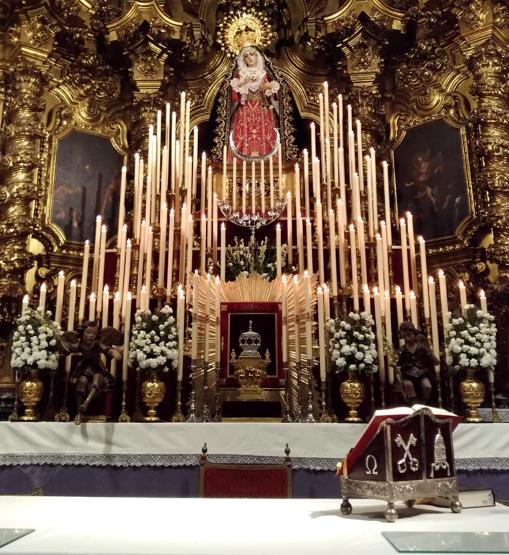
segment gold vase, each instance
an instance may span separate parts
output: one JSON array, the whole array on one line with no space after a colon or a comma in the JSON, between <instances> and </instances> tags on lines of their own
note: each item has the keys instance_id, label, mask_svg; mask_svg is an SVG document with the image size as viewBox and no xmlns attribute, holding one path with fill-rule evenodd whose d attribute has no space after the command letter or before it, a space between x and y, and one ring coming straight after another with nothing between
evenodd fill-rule
<instances>
[{"instance_id":1,"label":"gold vase","mask_svg":"<svg viewBox=\"0 0 509 555\"><path fill-rule=\"evenodd\" d=\"M482 420L478 410L484 399L485 395L485 388L482 382L476 379L475 375L475 371L473 368L466 369L467 378L460 383L460 391L462 402L468 406L468 415L465 422L479 422Z\"/></svg>"},{"instance_id":2,"label":"gold vase","mask_svg":"<svg viewBox=\"0 0 509 555\"><path fill-rule=\"evenodd\" d=\"M43 391L43 384L39 379L38 369L34 369L29 372L27 377L20 382L18 392L19 397L25 408L25 414L19 418L22 421L39 421L39 415L36 408L42 397Z\"/></svg>"},{"instance_id":3,"label":"gold vase","mask_svg":"<svg viewBox=\"0 0 509 555\"><path fill-rule=\"evenodd\" d=\"M164 382L159 377L159 370L150 370L148 378L141 384L141 396L143 401L148 408L147 415L143 417L143 420L147 422L156 422L160 420L156 413L156 409L163 400L165 395L166 389Z\"/></svg>"},{"instance_id":4,"label":"gold vase","mask_svg":"<svg viewBox=\"0 0 509 555\"><path fill-rule=\"evenodd\" d=\"M343 401L349 409L349 413L345 421L348 422L360 422L363 420L358 416L358 412L357 410L363 401L365 396L365 389L363 383L357 379L354 378L355 374L349 372L349 376L347 380L341 383L340 388L340 394Z\"/></svg>"}]
</instances>

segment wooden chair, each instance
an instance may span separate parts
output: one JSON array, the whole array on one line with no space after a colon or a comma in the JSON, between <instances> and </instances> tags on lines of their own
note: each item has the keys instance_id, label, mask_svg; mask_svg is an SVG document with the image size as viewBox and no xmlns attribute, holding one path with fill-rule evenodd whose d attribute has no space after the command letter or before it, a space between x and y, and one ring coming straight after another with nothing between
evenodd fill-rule
<instances>
[{"instance_id":1,"label":"wooden chair","mask_svg":"<svg viewBox=\"0 0 509 555\"><path fill-rule=\"evenodd\" d=\"M227 464L209 462L207 456L207 444L205 443L202 449L202 455L200 461L199 496L207 498L292 498L292 467L289 447L286 443L284 463L278 464Z\"/></svg>"}]
</instances>

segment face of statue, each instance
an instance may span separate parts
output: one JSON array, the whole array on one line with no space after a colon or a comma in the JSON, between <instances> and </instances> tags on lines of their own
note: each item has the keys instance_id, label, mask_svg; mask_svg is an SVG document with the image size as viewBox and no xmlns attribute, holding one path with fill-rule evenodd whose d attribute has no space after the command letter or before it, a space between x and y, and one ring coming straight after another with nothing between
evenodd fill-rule
<instances>
[{"instance_id":1,"label":"face of statue","mask_svg":"<svg viewBox=\"0 0 509 555\"><path fill-rule=\"evenodd\" d=\"M257 56L255 51L253 50L247 50L244 54L244 60L247 66L250 67L254 67L256 64L257 60Z\"/></svg>"},{"instance_id":2,"label":"face of statue","mask_svg":"<svg viewBox=\"0 0 509 555\"><path fill-rule=\"evenodd\" d=\"M98 333L98 327L96 326L88 326L83 332L83 343L89 345L95 341L97 337Z\"/></svg>"},{"instance_id":3,"label":"face of statue","mask_svg":"<svg viewBox=\"0 0 509 555\"><path fill-rule=\"evenodd\" d=\"M416 342L417 337L416 336L415 332L411 330L402 330L401 333L402 338L407 346L413 346Z\"/></svg>"}]
</instances>

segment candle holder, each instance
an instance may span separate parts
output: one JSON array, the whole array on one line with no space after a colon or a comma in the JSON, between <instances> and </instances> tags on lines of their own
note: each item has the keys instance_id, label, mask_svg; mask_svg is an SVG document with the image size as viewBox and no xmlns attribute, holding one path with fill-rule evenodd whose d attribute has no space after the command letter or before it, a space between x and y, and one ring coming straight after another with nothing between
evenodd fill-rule
<instances>
[{"instance_id":1,"label":"candle holder","mask_svg":"<svg viewBox=\"0 0 509 555\"><path fill-rule=\"evenodd\" d=\"M64 390L63 395L62 406L55 416L55 422L70 422L70 416L68 412L67 402L68 400L68 392L69 376L66 371L66 376L64 382Z\"/></svg>"},{"instance_id":2,"label":"candle holder","mask_svg":"<svg viewBox=\"0 0 509 555\"><path fill-rule=\"evenodd\" d=\"M222 421L221 410L221 396L219 390L219 388L216 389L215 400L215 408L214 413L213 422L220 422Z\"/></svg>"},{"instance_id":3,"label":"candle holder","mask_svg":"<svg viewBox=\"0 0 509 555\"><path fill-rule=\"evenodd\" d=\"M203 399L202 414L200 420L202 422L211 422L212 419L208 404L208 394L209 390L208 381L208 367L209 365L208 360L204 360L203 366L204 374Z\"/></svg>"},{"instance_id":4,"label":"candle holder","mask_svg":"<svg viewBox=\"0 0 509 555\"><path fill-rule=\"evenodd\" d=\"M327 403L326 396L327 394L325 381L322 381L321 386L321 408L322 410L320 418L320 422L323 423L332 423L332 419L328 412L327 407Z\"/></svg>"},{"instance_id":5,"label":"candle holder","mask_svg":"<svg viewBox=\"0 0 509 555\"><path fill-rule=\"evenodd\" d=\"M282 369L286 378L285 381L285 398L282 421L284 423L291 423L292 419L290 413L290 404L291 400L290 391L290 386L288 377L289 373L289 369L286 361Z\"/></svg>"},{"instance_id":6,"label":"candle holder","mask_svg":"<svg viewBox=\"0 0 509 555\"><path fill-rule=\"evenodd\" d=\"M500 414L496 411L495 392L494 383L490 381L489 385L490 389L491 403L491 408L492 422L497 423L502 421Z\"/></svg>"},{"instance_id":7,"label":"candle holder","mask_svg":"<svg viewBox=\"0 0 509 555\"><path fill-rule=\"evenodd\" d=\"M122 380L122 398L121 411L118 419L119 423L127 423L131 422L131 419L127 412L126 407L126 398L127 384L127 380Z\"/></svg>"},{"instance_id":8,"label":"candle holder","mask_svg":"<svg viewBox=\"0 0 509 555\"><path fill-rule=\"evenodd\" d=\"M190 404L189 413L187 419L187 423L195 423L199 421L196 415L195 386L195 370L197 366L197 362L195 359L191 359L190 370L191 389L190 398Z\"/></svg>"},{"instance_id":9,"label":"candle holder","mask_svg":"<svg viewBox=\"0 0 509 555\"><path fill-rule=\"evenodd\" d=\"M184 417L181 410L182 404L182 381L178 379L177 383L176 400L176 409L175 413L171 419L171 422L178 422L180 423L185 421Z\"/></svg>"},{"instance_id":10,"label":"candle holder","mask_svg":"<svg viewBox=\"0 0 509 555\"><path fill-rule=\"evenodd\" d=\"M384 409L386 405L385 396L385 380L380 380L380 394L381 404L381 408Z\"/></svg>"},{"instance_id":11,"label":"candle holder","mask_svg":"<svg viewBox=\"0 0 509 555\"><path fill-rule=\"evenodd\" d=\"M306 417L304 421L307 423L315 423L316 421L313 414L313 410L312 387L312 361L308 359L307 364L308 387L307 400L307 413Z\"/></svg>"},{"instance_id":12,"label":"candle holder","mask_svg":"<svg viewBox=\"0 0 509 555\"><path fill-rule=\"evenodd\" d=\"M297 379L297 410L294 416L294 422L303 422L302 405L303 404L302 399L302 387L301 364L301 360L296 361Z\"/></svg>"}]
</instances>

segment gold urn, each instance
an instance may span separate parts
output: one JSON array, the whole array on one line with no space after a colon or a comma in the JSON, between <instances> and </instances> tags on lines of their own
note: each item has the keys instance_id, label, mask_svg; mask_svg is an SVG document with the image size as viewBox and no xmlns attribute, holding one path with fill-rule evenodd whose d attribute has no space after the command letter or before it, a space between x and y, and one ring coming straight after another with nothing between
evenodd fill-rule
<instances>
[{"instance_id":1,"label":"gold urn","mask_svg":"<svg viewBox=\"0 0 509 555\"><path fill-rule=\"evenodd\" d=\"M478 409L484 400L485 394L485 388L482 382L479 381L475 376L475 369L471 368L466 369L467 378L460 383L460 393L463 403L467 405L468 409L468 414L466 418L466 422L479 422L482 420L479 414Z\"/></svg>"},{"instance_id":2,"label":"gold urn","mask_svg":"<svg viewBox=\"0 0 509 555\"><path fill-rule=\"evenodd\" d=\"M239 342L241 352L238 357L233 349L230 356L230 362L235 370L234 376L239 381L240 387L238 398L240 400L258 400L263 399L262 383L266 377L266 369L271 361L269 352L267 351L263 360L259 352L261 344L261 338L260 334L252 330L252 321L249 321L249 331L240 333Z\"/></svg>"},{"instance_id":3,"label":"gold urn","mask_svg":"<svg viewBox=\"0 0 509 555\"><path fill-rule=\"evenodd\" d=\"M340 384L340 396L349 409L349 413L345 421L348 422L361 422L362 420L358 414L358 409L365 397L365 388L363 383L359 380L355 378L353 373L349 373L349 378Z\"/></svg>"},{"instance_id":4,"label":"gold urn","mask_svg":"<svg viewBox=\"0 0 509 555\"><path fill-rule=\"evenodd\" d=\"M18 394L21 401L25 407L25 414L19 418L22 421L37 421L40 419L36 408L38 403L41 401L44 389L43 384L39 379L37 370L31 370L26 378L21 381L18 387Z\"/></svg>"},{"instance_id":5,"label":"gold urn","mask_svg":"<svg viewBox=\"0 0 509 555\"><path fill-rule=\"evenodd\" d=\"M156 422L160 420L156 413L156 409L163 400L165 395L166 389L164 382L160 379L158 370L150 370L148 378L141 384L141 395L143 403L148 407L147 415L143 417L143 420L147 422Z\"/></svg>"}]
</instances>

